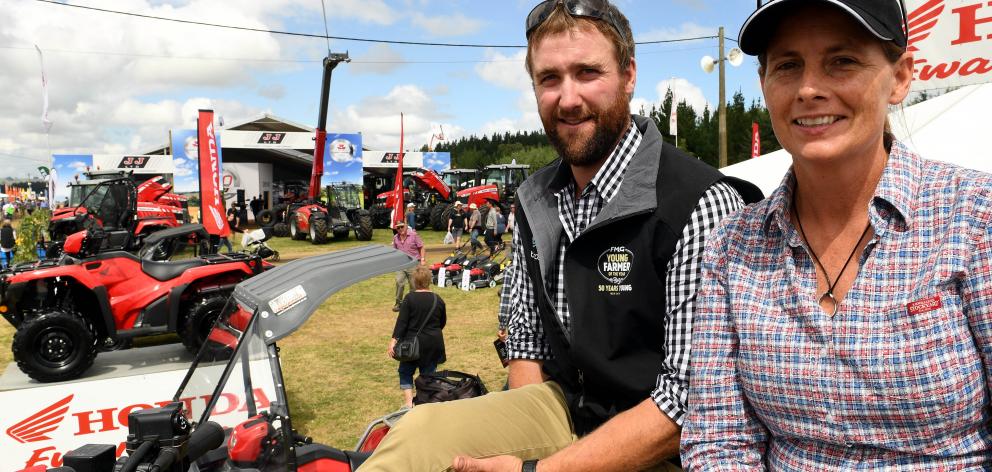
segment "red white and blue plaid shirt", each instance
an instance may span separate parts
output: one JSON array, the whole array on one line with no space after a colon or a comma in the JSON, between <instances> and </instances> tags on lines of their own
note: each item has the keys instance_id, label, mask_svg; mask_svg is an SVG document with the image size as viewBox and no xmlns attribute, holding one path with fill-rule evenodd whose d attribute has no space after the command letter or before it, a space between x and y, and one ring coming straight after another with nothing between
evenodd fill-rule
<instances>
[{"instance_id":1,"label":"red white and blue plaid shirt","mask_svg":"<svg viewBox=\"0 0 992 472\"><path fill-rule=\"evenodd\" d=\"M794 179L792 172L769 198L726 219L707 246L693 332L689 410L682 434L682 459L687 471L802 470L945 471L984 470L992 465L992 426L989 409L992 363L992 175L923 159L896 142L868 210L875 235L860 256L860 271L832 319L817 305L815 266L805 245L788 218Z\"/></svg>"}]
</instances>

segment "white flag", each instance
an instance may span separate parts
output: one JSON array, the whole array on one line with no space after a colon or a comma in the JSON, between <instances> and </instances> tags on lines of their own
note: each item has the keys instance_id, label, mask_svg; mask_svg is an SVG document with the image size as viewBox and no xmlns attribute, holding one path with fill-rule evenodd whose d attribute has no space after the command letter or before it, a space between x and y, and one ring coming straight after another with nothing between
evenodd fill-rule
<instances>
[{"instance_id":1,"label":"white flag","mask_svg":"<svg viewBox=\"0 0 992 472\"><path fill-rule=\"evenodd\" d=\"M677 128L677 104L675 96L673 92L670 113L669 121L670 133L677 138L678 133Z\"/></svg>"},{"instance_id":2,"label":"white flag","mask_svg":"<svg viewBox=\"0 0 992 472\"><path fill-rule=\"evenodd\" d=\"M49 120L48 115L49 101L47 87L47 81L44 64L43 55L39 47L35 45L36 50L38 54L41 65L41 73L43 97L43 109L41 117L42 123L46 133L48 133L53 123Z\"/></svg>"}]
</instances>

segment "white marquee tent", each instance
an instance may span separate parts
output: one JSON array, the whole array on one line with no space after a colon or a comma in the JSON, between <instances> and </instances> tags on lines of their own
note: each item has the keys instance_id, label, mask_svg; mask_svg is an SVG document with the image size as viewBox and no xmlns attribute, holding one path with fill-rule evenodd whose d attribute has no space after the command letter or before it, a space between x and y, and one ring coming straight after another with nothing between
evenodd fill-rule
<instances>
[{"instance_id":1,"label":"white marquee tent","mask_svg":"<svg viewBox=\"0 0 992 472\"><path fill-rule=\"evenodd\" d=\"M992 83L968 86L912 106L890 113L890 119L894 134L907 146L928 159L950 162L957 165L992 173ZM726 174L745 179L756 184L767 197L780 183L791 164L791 156L784 150L780 150L720 169Z\"/></svg>"}]
</instances>

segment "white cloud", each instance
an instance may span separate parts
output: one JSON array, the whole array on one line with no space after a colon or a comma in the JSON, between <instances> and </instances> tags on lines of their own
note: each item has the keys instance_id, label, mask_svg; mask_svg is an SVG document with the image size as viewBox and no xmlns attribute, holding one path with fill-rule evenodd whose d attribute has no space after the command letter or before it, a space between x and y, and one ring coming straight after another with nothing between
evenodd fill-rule
<instances>
[{"instance_id":1,"label":"white cloud","mask_svg":"<svg viewBox=\"0 0 992 472\"><path fill-rule=\"evenodd\" d=\"M349 66L349 72L357 75L366 74L377 74L384 75L392 73L404 65L400 63L405 59L396 49L387 44L377 44L370 47L366 53L362 55L354 57Z\"/></svg>"},{"instance_id":2,"label":"white cloud","mask_svg":"<svg viewBox=\"0 0 992 472\"><path fill-rule=\"evenodd\" d=\"M543 128L538 114L531 80L525 69L524 63L526 55L526 50L522 50L512 55L508 56L496 51L488 50L486 54L487 62L476 66L476 73L485 81L507 89L516 90L519 94L515 104L520 115L512 118L502 117L485 123L480 130L481 134L489 135L495 133L538 130Z\"/></svg>"},{"instance_id":3,"label":"white cloud","mask_svg":"<svg viewBox=\"0 0 992 472\"><path fill-rule=\"evenodd\" d=\"M413 24L426 30L432 35L444 37L447 36L460 36L474 33L479 31L483 25L482 21L470 18L460 13L456 13L452 15L442 15L429 17L419 12L413 13L412 20Z\"/></svg>"},{"instance_id":4,"label":"white cloud","mask_svg":"<svg viewBox=\"0 0 992 472\"><path fill-rule=\"evenodd\" d=\"M442 121L450 117L432 97L419 87L412 85L399 85L390 90L386 95L366 97L357 104L335 112L330 128L346 130L362 130L363 146L376 150L399 150L400 132L400 113L404 112L404 147L410 151L418 150L424 145L429 144L432 135L439 126L444 128L446 140L455 140L464 135L464 129L460 126Z\"/></svg>"},{"instance_id":5,"label":"white cloud","mask_svg":"<svg viewBox=\"0 0 992 472\"><path fill-rule=\"evenodd\" d=\"M682 78L672 78L674 79L660 81L655 88L656 96L651 98L639 97L635 97L631 102L631 113L638 113L642 105L646 111L650 111L652 105L661 106L669 89L673 90L677 102L685 101L689 105L699 114L702 114L704 109L708 106L711 111L714 109L712 104L709 104L700 88L686 79Z\"/></svg>"}]
</instances>

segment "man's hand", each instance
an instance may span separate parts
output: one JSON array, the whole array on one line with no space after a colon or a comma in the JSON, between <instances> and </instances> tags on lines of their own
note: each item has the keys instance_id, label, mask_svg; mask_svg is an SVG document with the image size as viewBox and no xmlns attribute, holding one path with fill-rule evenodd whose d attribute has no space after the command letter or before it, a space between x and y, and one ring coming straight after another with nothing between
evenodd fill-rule
<instances>
[{"instance_id":1,"label":"man's hand","mask_svg":"<svg viewBox=\"0 0 992 472\"><path fill-rule=\"evenodd\" d=\"M482 459L476 459L469 457L459 456L454 458L452 465L454 472L518 472L522 469L523 461L515 456L505 455Z\"/></svg>"},{"instance_id":2,"label":"man's hand","mask_svg":"<svg viewBox=\"0 0 992 472\"><path fill-rule=\"evenodd\" d=\"M397 343L397 339L395 338L391 338L387 348L387 355L391 358L395 358L395 352L394 348Z\"/></svg>"}]
</instances>

